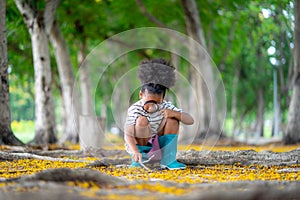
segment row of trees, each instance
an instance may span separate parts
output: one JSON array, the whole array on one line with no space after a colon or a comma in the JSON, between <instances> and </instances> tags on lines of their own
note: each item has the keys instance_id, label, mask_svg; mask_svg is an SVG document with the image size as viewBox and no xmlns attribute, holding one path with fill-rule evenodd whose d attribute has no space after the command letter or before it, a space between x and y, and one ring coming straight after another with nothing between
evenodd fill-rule
<instances>
[{"instance_id":1,"label":"row of trees","mask_svg":"<svg viewBox=\"0 0 300 200\"><path fill-rule=\"evenodd\" d=\"M79 114L86 116L94 116L93 110L94 106L102 118L106 117L113 106L107 103L114 88L114 80L130 69L133 64L144 58L163 56L169 58L176 65L179 72L186 75L196 92L194 97L187 107L200 124L196 131L199 137L204 137L209 130L209 135L218 134L222 126L222 119L226 113L218 108L218 91L219 83L215 82L213 71L213 64L208 55L212 57L223 78L226 90L228 114L234 121L233 134L241 129L243 119L248 116L255 115L256 125L255 131L263 135L264 120L266 111L271 110L272 65L269 60L276 60L273 64L279 72L280 94L278 99L280 111L279 115L284 117L290 105L285 142L288 143L299 142L300 136L298 105L300 101L298 96L299 56L297 32L299 25L298 13L299 1L294 2L286 0L263 3L256 1L247 2L231 1L220 2L185 0L177 1L103 1L62 1L56 0L43 2L15 0L14 2L8 0L7 15L0 19L7 19L8 56L12 72L21 81L17 84L34 82L35 114L35 142L39 144L53 143L57 141L56 121L54 113L53 94L52 88L59 92L54 96L61 96L64 108L62 114L64 127L61 142L69 141L78 142L78 130L84 131L97 129L93 123L88 125L90 118L78 120ZM153 26L171 29L185 33L199 43L204 48L200 49L192 45L188 46L190 58L190 62L194 67L189 66L183 59L172 54L156 50L139 50L133 55L128 55L125 60L131 65L124 67L124 62L116 63L116 67L107 71L98 91L99 101L94 105L90 82L88 63L83 61L88 52L100 42L113 35L126 30L146 26ZM1 134L11 133L10 126L11 117L6 117L3 126L9 128ZM130 41L110 41L112 45L131 46ZM7 77L8 65L1 59L1 73ZM72 90L77 76L75 72L79 73L80 90ZM5 90L0 91L8 102L8 81ZM276 50L272 55L268 55L267 51L271 46ZM0 106L4 113L9 113L8 107ZM199 69L205 76L204 80L197 73ZM15 139L8 141L1 139L5 143L15 143ZM200 102L194 110L195 98ZM78 99L81 95L81 103L73 100ZM74 121L85 121L77 125ZM5 32L6 24L1 25ZM81 71L75 66L82 66ZM34 69L30 68L32 61ZM6 34L1 36L6 39ZM1 6L2 10L7 7Z\"/></svg>"}]
</instances>

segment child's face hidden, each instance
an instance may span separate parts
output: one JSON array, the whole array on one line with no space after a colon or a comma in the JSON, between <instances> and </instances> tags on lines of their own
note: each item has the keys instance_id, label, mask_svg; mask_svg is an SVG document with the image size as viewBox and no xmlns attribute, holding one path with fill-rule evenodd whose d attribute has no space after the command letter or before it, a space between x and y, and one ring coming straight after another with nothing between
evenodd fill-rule
<instances>
[{"instance_id":1,"label":"child's face hidden","mask_svg":"<svg viewBox=\"0 0 300 200\"><path fill-rule=\"evenodd\" d=\"M145 92L140 92L140 99L142 99L143 103L151 101L158 103L156 104L161 104L163 101L163 94L157 94L149 93L148 90L145 90ZM152 110L153 108L151 102L150 104L146 104L144 107L144 109L150 113L154 112L157 110Z\"/></svg>"},{"instance_id":2,"label":"child's face hidden","mask_svg":"<svg viewBox=\"0 0 300 200\"><path fill-rule=\"evenodd\" d=\"M141 92L141 90L139 95L141 100L142 99L144 102L149 101L154 101L158 103L159 104L161 104L163 101L163 94L157 94L149 93L148 90L143 91L145 92Z\"/></svg>"}]
</instances>

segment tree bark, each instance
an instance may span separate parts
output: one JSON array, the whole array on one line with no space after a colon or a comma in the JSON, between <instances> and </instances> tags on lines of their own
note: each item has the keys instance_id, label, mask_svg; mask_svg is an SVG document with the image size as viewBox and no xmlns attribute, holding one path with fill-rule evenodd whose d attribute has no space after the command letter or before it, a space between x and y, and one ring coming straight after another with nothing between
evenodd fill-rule
<instances>
[{"instance_id":1,"label":"tree bark","mask_svg":"<svg viewBox=\"0 0 300 200\"><path fill-rule=\"evenodd\" d=\"M264 96L264 89L263 84L264 86L264 80L258 77L258 80L256 86L256 90L257 108L256 119L255 132L255 136L258 138L264 134L264 109L265 105ZM261 52L262 44L261 42L258 42L258 44L256 48L257 64L257 68L256 70L257 74L262 73L264 73L264 68L262 63L261 60L263 60L262 51Z\"/></svg>"},{"instance_id":2,"label":"tree bark","mask_svg":"<svg viewBox=\"0 0 300 200\"><path fill-rule=\"evenodd\" d=\"M255 129L256 135L257 137L262 136L263 138L264 134L264 109L265 105L264 96L264 91L261 85L257 91L257 108L256 125Z\"/></svg>"},{"instance_id":3,"label":"tree bark","mask_svg":"<svg viewBox=\"0 0 300 200\"><path fill-rule=\"evenodd\" d=\"M238 92L238 86L240 74L240 65L239 62L236 66L235 71L232 88L232 99L231 110L231 114L233 122L233 126L231 135L231 139L234 140L234 138L237 133L238 124L237 113L237 108L238 100L237 96Z\"/></svg>"},{"instance_id":4,"label":"tree bark","mask_svg":"<svg viewBox=\"0 0 300 200\"><path fill-rule=\"evenodd\" d=\"M82 96L82 114L85 115L90 115L93 113L94 105L93 107L94 104L92 100L92 95L91 82L90 77L88 60L85 60L86 56L87 49L86 45L86 41L84 41L79 45L78 60L79 65L80 63L79 75L80 81L80 85Z\"/></svg>"},{"instance_id":5,"label":"tree bark","mask_svg":"<svg viewBox=\"0 0 300 200\"><path fill-rule=\"evenodd\" d=\"M7 48L6 25L6 0L0 0L0 145L2 144L17 145L21 145L23 144L20 140L15 137L11 129L11 115L9 103L9 91L8 68Z\"/></svg>"},{"instance_id":6,"label":"tree bark","mask_svg":"<svg viewBox=\"0 0 300 200\"><path fill-rule=\"evenodd\" d=\"M79 105L77 105L77 101L72 101L72 98L79 98L79 94L77 92L74 88L74 84L75 80L74 73L73 71L69 53L66 43L61 33L58 22L54 21L50 36L51 42L54 48L55 54L61 85L62 90L64 119L63 120L63 131L62 136L59 143L63 143L69 141L74 144L78 142L79 140L75 122L78 121L78 117ZM72 108L72 103L76 104Z\"/></svg>"},{"instance_id":7,"label":"tree bark","mask_svg":"<svg viewBox=\"0 0 300 200\"><path fill-rule=\"evenodd\" d=\"M283 29L284 23L282 20L280 20L278 16L280 16L279 13L282 13L283 8L281 7L284 5L280 4L279 7L279 11L274 15L274 19L277 24L279 28L279 43L278 47L279 51L279 63L278 67L279 81L280 85L279 102L280 102L281 97L285 97L287 100L287 102L289 102L290 96L289 92L288 81L285 80L284 71L284 66L283 62L284 58L284 51L282 43L284 43L285 38L286 34ZM290 76L287 76L287 80L289 77ZM291 50L291 54L293 54L292 52ZM288 41L289 43L291 42L289 41Z\"/></svg>"},{"instance_id":8,"label":"tree bark","mask_svg":"<svg viewBox=\"0 0 300 200\"><path fill-rule=\"evenodd\" d=\"M104 139L104 133L101 129L101 118L97 117L95 113L94 106L91 84L90 72L88 60L84 58L86 58L86 52L87 52L85 39L80 45L78 56L78 63L80 63L79 76L80 81L81 97L81 115L79 115L79 138L81 149L85 150L91 147L95 148L99 148L102 146Z\"/></svg>"},{"instance_id":9,"label":"tree bark","mask_svg":"<svg viewBox=\"0 0 300 200\"><path fill-rule=\"evenodd\" d=\"M293 92L289 108L288 115L288 122L285 135L284 134L283 142L286 144L294 144L300 142L300 0L295 0L294 9L295 20L294 33L294 57L293 78L293 88L292 86Z\"/></svg>"},{"instance_id":10,"label":"tree bark","mask_svg":"<svg viewBox=\"0 0 300 200\"><path fill-rule=\"evenodd\" d=\"M221 129L220 119L218 118L216 96L216 86L214 82L212 67L213 67L209 57L207 53L207 48L202 26L201 23L196 2L193 0L181 0L181 2L185 15L187 30L188 35L195 40L200 44L202 48L196 47L190 44L190 61L194 66L191 70L191 80L192 84L197 100L196 105L190 107L194 108L197 107L197 109L190 110L192 114L196 120L200 119L200 126L198 130L200 138L208 137L213 136L219 136ZM192 98L191 103L195 105L195 100Z\"/></svg>"},{"instance_id":11,"label":"tree bark","mask_svg":"<svg viewBox=\"0 0 300 200\"><path fill-rule=\"evenodd\" d=\"M47 156L42 156L30 153L16 153L0 152L0 159L2 160L11 161L27 159L31 159L44 160L53 161L58 162L56 161L63 162L73 162L78 163L83 162L83 163L87 162L88 163L92 161L79 160L60 158L55 158Z\"/></svg>"},{"instance_id":12,"label":"tree bark","mask_svg":"<svg viewBox=\"0 0 300 200\"><path fill-rule=\"evenodd\" d=\"M54 111L53 98L51 86L52 79L51 75L50 58L48 38L53 23L53 19L57 8L61 0L46 1L46 4L44 12L37 12L32 4L31 6L27 1L18 0L14 0L22 16L30 34L32 43L33 58L34 62L35 84L35 135L34 140L37 144L44 145L48 143L55 143L57 139L56 136L56 127Z\"/></svg>"}]
</instances>

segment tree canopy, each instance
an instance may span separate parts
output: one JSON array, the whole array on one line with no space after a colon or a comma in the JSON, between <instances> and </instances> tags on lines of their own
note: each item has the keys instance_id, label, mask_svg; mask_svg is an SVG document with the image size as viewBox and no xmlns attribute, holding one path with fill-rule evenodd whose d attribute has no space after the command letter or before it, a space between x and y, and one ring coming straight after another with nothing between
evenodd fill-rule
<instances>
[{"instance_id":1,"label":"tree canopy","mask_svg":"<svg viewBox=\"0 0 300 200\"><path fill-rule=\"evenodd\" d=\"M284 132L287 121L287 113L292 91L292 76L294 39L293 35L294 21L294 2L289 0L271 1L266 2L256 1L216 1L202 0L196 2L205 38L208 53L219 71L225 86L227 107L227 119L234 119L233 125L224 131L227 135L248 132L264 134L263 129L259 129L259 121L263 121L261 126L264 127L264 122L273 120L273 100L274 84L273 79L274 69L278 75L278 98L280 125L280 132ZM86 45L85 53L87 55L102 42L114 35L134 28L151 27L163 27L187 34L185 15L180 1L164 0L160 1L140 0L120 1L102 0L76 1L62 1L58 7L55 16L70 53L70 58L75 77L78 77L78 70L81 64L77 57L82 45ZM11 107L13 120L34 120L34 76L33 59L30 35L15 4L12 0L7 0L7 29L8 49ZM115 61L106 71L95 92L95 111L97 115L105 116L107 128L113 126L115 121L112 111L115 105L109 101L119 78L137 65L140 61L147 58L163 57L172 60L173 54L157 49L141 49L130 53ZM53 48L50 44L50 51L53 93L57 120L57 124L62 124L63 118L61 108L62 92ZM188 80L190 79L190 67L184 59L180 58L176 65L177 70ZM135 38L130 41L111 41L111 45L131 45ZM46 5L41 1L32 1L38 10ZM158 39L154 36L148 40Z\"/></svg>"}]
</instances>

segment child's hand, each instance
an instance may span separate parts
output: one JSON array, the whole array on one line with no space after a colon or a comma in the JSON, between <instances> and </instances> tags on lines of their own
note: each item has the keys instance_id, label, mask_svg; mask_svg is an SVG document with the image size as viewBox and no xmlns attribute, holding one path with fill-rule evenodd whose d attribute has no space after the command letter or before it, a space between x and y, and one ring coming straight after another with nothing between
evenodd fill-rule
<instances>
[{"instance_id":1,"label":"child's hand","mask_svg":"<svg viewBox=\"0 0 300 200\"><path fill-rule=\"evenodd\" d=\"M177 118L178 116L178 112L173 110L167 109L163 109L161 112L165 119L166 118Z\"/></svg>"},{"instance_id":2,"label":"child's hand","mask_svg":"<svg viewBox=\"0 0 300 200\"><path fill-rule=\"evenodd\" d=\"M136 152L132 154L132 160L135 162L140 162L141 161L142 163L142 154L138 152Z\"/></svg>"}]
</instances>

